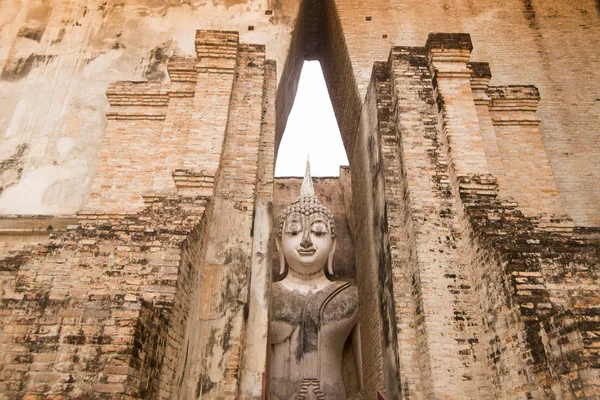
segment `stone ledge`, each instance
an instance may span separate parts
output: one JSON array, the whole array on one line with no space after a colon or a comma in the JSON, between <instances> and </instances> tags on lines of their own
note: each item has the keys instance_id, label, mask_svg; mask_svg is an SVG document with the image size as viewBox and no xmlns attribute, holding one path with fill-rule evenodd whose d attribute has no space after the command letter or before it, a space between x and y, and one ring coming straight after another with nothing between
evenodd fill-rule
<instances>
[{"instance_id":1,"label":"stone ledge","mask_svg":"<svg viewBox=\"0 0 600 400\"><path fill-rule=\"evenodd\" d=\"M180 195L190 196L194 195L205 196L211 196L213 192L215 183L215 175L211 173L207 173L206 171L196 171L180 169L176 169L172 174L177 190Z\"/></svg>"},{"instance_id":2,"label":"stone ledge","mask_svg":"<svg viewBox=\"0 0 600 400\"><path fill-rule=\"evenodd\" d=\"M489 105L493 124L497 126L510 125L537 126L541 121L535 114L540 98L538 88L532 85L510 85L506 86L490 86L485 93L490 99Z\"/></svg>"},{"instance_id":3,"label":"stone ledge","mask_svg":"<svg viewBox=\"0 0 600 400\"><path fill-rule=\"evenodd\" d=\"M214 186L215 178L214 174L208 173L204 171L196 171L180 169L176 169L172 174L174 180L178 188L183 187L197 187Z\"/></svg>"},{"instance_id":4,"label":"stone ledge","mask_svg":"<svg viewBox=\"0 0 600 400\"><path fill-rule=\"evenodd\" d=\"M492 77L491 69L490 68L489 63L485 62L471 62L467 65L472 71L472 79L486 79L489 81Z\"/></svg>"},{"instance_id":5,"label":"stone ledge","mask_svg":"<svg viewBox=\"0 0 600 400\"><path fill-rule=\"evenodd\" d=\"M473 49L473 45L471 39L470 34L466 33L429 33L425 47L428 52L435 50L449 51L458 50L471 52Z\"/></svg>"},{"instance_id":6,"label":"stone ledge","mask_svg":"<svg viewBox=\"0 0 600 400\"><path fill-rule=\"evenodd\" d=\"M461 33L430 33L425 46L430 66L434 80L436 77L449 78L470 78L472 73L471 69L466 68L466 64L469 62L472 49L473 48L469 34ZM434 69L436 74L433 74Z\"/></svg>"},{"instance_id":7,"label":"stone ledge","mask_svg":"<svg viewBox=\"0 0 600 400\"><path fill-rule=\"evenodd\" d=\"M163 112L139 112L131 111L119 112L115 111L107 112L106 116L108 120L164 120L166 117L166 110Z\"/></svg>"},{"instance_id":8,"label":"stone ledge","mask_svg":"<svg viewBox=\"0 0 600 400\"><path fill-rule=\"evenodd\" d=\"M458 177L459 192L461 197L482 196L489 198L495 198L498 194L498 186L497 179L491 175L472 175L468 176L462 176Z\"/></svg>"},{"instance_id":9,"label":"stone ledge","mask_svg":"<svg viewBox=\"0 0 600 400\"><path fill-rule=\"evenodd\" d=\"M170 78L172 82L197 82L197 76L196 65L197 59L194 57L174 57L168 60L167 66L167 70Z\"/></svg>"},{"instance_id":10,"label":"stone ledge","mask_svg":"<svg viewBox=\"0 0 600 400\"><path fill-rule=\"evenodd\" d=\"M508 126L512 125L531 126L538 126L541 122L541 120L537 118L518 118L502 117L498 118L494 117L493 116L492 121L495 126Z\"/></svg>"},{"instance_id":11,"label":"stone ledge","mask_svg":"<svg viewBox=\"0 0 600 400\"><path fill-rule=\"evenodd\" d=\"M239 33L236 31L217 31L197 30L195 39L196 53L198 60L207 64L208 65L218 60L231 62L235 63L237 57L239 41Z\"/></svg>"},{"instance_id":12,"label":"stone ledge","mask_svg":"<svg viewBox=\"0 0 600 400\"><path fill-rule=\"evenodd\" d=\"M66 231L69 226L77 224L77 218L74 216L54 216L38 215L24 216L20 215L18 216L3 216L0 220L0 236L7 235L26 235L30 234L34 235L43 234L49 234L53 232Z\"/></svg>"},{"instance_id":13,"label":"stone ledge","mask_svg":"<svg viewBox=\"0 0 600 400\"><path fill-rule=\"evenodd\" d=\"M487 90L489 86L489 82L492 76L489 63L483 62L470 62L467 66L472 72L470 79L475 105L484 105L489 106L491 100L487 93Z\"/></svg>"},{"instance_id":14,"label":"stone ledge","mask_svg":"<svg viewBox=\"0 0 600 400\"><path fill-rule=\"evenodd\" d=\"M511 85L507 86L490 86L487 90L487 95L492 99L491 106L495 111L526 111L535 112L540 99L539 89L532 85Z\"/></svg>"},{"instance_id":15,"label":"stone ledge","mask_svg":"<svg viewBox=\"0 0 600 400\"><path fill-rule=\"evenodd\" d=\"M168 91L171 85L167 84L148 81L120 81L110 84L106 91L106 95L111 106L168 106L169 95Z\"/></svg>"}]
</instances>

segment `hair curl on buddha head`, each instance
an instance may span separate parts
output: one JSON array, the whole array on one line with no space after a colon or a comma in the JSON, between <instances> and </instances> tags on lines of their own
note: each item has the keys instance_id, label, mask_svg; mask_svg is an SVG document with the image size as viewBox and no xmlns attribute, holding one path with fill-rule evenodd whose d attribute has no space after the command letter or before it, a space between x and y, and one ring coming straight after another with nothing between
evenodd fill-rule
<instances>
[{"instance_id":1,"label":"hair curl on buddha head","mask_svg":"<svg viewBox=\"0 0 600 400\"><path fill-rule=\"evenodd\" d=\"M329 209L320 203L318 199L314 194L314 189L311 176L310 175L310 163L307 161L306 171L300 194L300 196L284 209L280 215L278 235L282 236L284 224L287 217L293 213L299 213L303 215L308 216L313 214L320 213L326 216L328 220L331 235L335 237L334 220L333 215Z\"/></svg>"}]
</instances>

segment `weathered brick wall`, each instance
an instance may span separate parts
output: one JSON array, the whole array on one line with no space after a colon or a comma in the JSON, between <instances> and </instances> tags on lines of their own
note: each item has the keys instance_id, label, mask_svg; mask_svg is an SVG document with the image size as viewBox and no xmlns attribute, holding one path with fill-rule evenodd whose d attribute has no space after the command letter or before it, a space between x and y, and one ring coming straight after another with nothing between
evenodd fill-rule
<instances>
[{"instance_id":1,"label":"weathered brick wall","mask_svg":"<svg viewBox=\"0 0 600 400\"><path fill-rule=\"evenodd\" d=\"M528 393L535 398L539 398L541 394L533 381L532 372L527 368L531 361L531 349L527 343L527 330L524 319L529 310L534 309L549 313L551 309L539 265L519 262L517 252L511 253L510 244L504 246L503 239L510 243L518 236L519 231L533 231L532 223L523 217L515 203L482 201L481 204L471 204L468 208L468 215L474 225L473 246L471 273L474 290L480 304L480 311L483 321L480 341L477 347L479 356L483 358L491 378L490 395L497 398L513 396L517 393ZM479 234L483 236L487 240L479 240ZM517 281L521 290L515 290Z\"/></svg>"},{"instance_id":2,"label":"weathered brick wall","mask_svg":"<svg viewBox=\"0 0 600 400\"><path fill-rule=\"evenodd\" d=\"M567 396L592 398L597 389L592 366L597 355L595 349L595 335L590 333L598 328L597 304L598 300L598 253L600 246L597 238L577 232L557 234L535 229L533 220L524 217L514 203L477 201L467 203L468 215L473 224L473 242L477 247L473 275L476 280L477 293L484 311L483 315L487 348L481 350L486 354L488 368L493 372L495 397L511 396L516 392L528 392L535 397Z\"/></svg>"},{"instance_id":3,"label":"weathered brick wall","mask_svg":"<svg viewBox=\"0 0 600 400\"><path fill-rule=\"evenodd\" d=\"M554 316L541 322L542 329L538 339L544 346L544 353L538 355L539 363L543 365L545 361L564 392L573 394L573 397L592 398L600 396L598 361L600 354L598 348L599 344L597 333L600 328L600 319L598 313L598 306L600 295L600 275L598 271L600 250L600 239L597 229L575 229L572 234L557 236L541 236L536 247L540 255L541 267L550 299L557 312ZM557 385L555 380L545 385ZM542 382L544 374L539 374Z\"/></svg>"},{"instance_id":4,"label":"weathered brick wall","mask_svg":"<svg viewBox=\"0 0 600 400\"><path fill-rule=\"evenodd\" d=\"M418 126L409 126L408 118L401 119L394 114L393 104L397 100L397 108L402 110L403 116L408 116L413 111L413 119L419 114L419 120L424 117L424 113L419 113L409 109L408 103L413 103L415 93L410 91L416 85L402 85L402 96L398 97L399 80L414 77L420 82L421 75L411 74L407 77L402 74L395 75L390 73L390 64L382 64L376 66L378 94L378 107L387 122L386 129L381 130L382 163L384 167L387 215L390 239L390 249L392 257L392 270L394 286L394 296L398 341L398 352L401 376L401 389L404 397L421 390L421 379L426 380L430 377L429 370L422 370L417 360L418 342L424 339L424 335L417 335L417 301L413 295L419 284L419 278L415 271L414 257L410 255L409 245L411 233L407 226L411 224L409 212L410 208L406 188L402 186L406 179L406 171L399 159L399 152L404 146L396 132L395 122L404 129L411 127L405 131L402 140L407 138L406 132L421 133ZM397 58L395 65L402 62Z\"/></svg>"},{"instance_id":5,"label":"weathered brick wall","mask_svg":"<svg viewBox=\"0 0 600 400\"><path fill-rule=\"evenodd\" d=\"M565 211L580 225L597 226L599 215L597 206L600 193L595 189L598 178L593 171L598 171L598 158L595 154L600 138L594 127L598 125L600 116L597 105L598 66L593 44L598 41L600 16L596 1L566 2L551 0L512 0L501 3L490 0L473 2L457 1L430 3L418 1L372 1L347 0L334 2L345 38L344 45L349 56L353 73L361 98L365 96L373 61L387 59L390 47L397 45L410 46L422 46L430 32L469 32L474 45L473 61L488 61L493 71L492 85L533 84L540 90L541 97L538 114L541 119L540 131Z\"/></svg>"},{"instance_id":6,"label":"weathered brick wall","mask_svg":"<svg viewBox=\"0 0 600 400\"><path fill-rule=\"evenodd\" d=\"M170 398L195 394L236 396L247 312L253 213L257 196L268 202L272 186L274 127L273 99L276 74L274 62L266 62L264 46L238 44L237 33L199 31L196 36L197 62L179 58L170 61L171 84L119 82L107 92L113 108L109 112L109 127L95 185L96 191L87 211L79 214L80 224L63 234L56 234L48 245L22 250L17 258L5 258L7 278L2 287L7 325L3 325L2 393L15 397L26 394L82 396L92 398Z\"/></svg>"},{"instance_id":7,"label":"weathered brick wall","mask_svg":"<svg viewBox=\"0 0 600 400\"><path fill-rule=\"evenodd\" d=\"M597 332L599 328L597 315L588 313L576 312L569 310L552 317L545 321L540 335L544 343L544 348L549 368L553 370L555 379L547 382L547 386L559 387L565 392L571 394L573 398L597 398L600 394L598 366L598 349Z\"/></svg>"},{"instance_id":8,"label":"weathered brick wall","mask_svg":"<svg viewBox=\"0 0 600 400\"><path fill-rule=\"evenodd\" d=\"M199 266L204 258L204 250L206 246L206 231L205 224L198 228L188 235L185 246L182 253L176 293L173 302L172 315L169 321L169 334L164 344L163 365L151 365L152 369L146 375L161 373L158 377L159 383L158 391L147 394L157 398L170 399L177 383L174 379L181 364L186 362L187 348L184 348L184 341L186 330L191 314L192 306L200 283Z\"/></svg>"},{"instance_id":9,"label":"weathered brick wall","mask_svg":"<svg viewBox=\"0 0 600 400\"><path fill-rule=\"evenodd\" d=\"M374 270L359 270L358 288L375 284L375 271L394 276L392 309L383 303L387 290L384 285L374 300L360 303L365 313L360 322L372 327L393 315L397 325L397 349L389 348L398 360L402 395L411 398L503 398L594 397L597 391L595 336L592 332L597 329L598 267L599 242L593 233L578 228L574 231L560 218L541 223L538 214L551 211L556 198L551 187L551 174L545 169L544 154L537 152L542 161L536 177L544 183L526 188L520 195L525 199L541 196L532 217L524 216L515 201L496 199L498 190L495 178L488 174L487 154L498 154L497 134L503 134L492 124L481 124L480 118L490 118L477 85L485 86L485 82L477 82L467 67L468 55L452 54L453 48L463 48L459 35L439 35L436 39L443 43L442 64L427 56L427 48L393 48L389 62L376 64L365 104L376 103L377 107L363 110L363 120L375 119L370 132L378 132L381 152L362 150L382 170L385 184L386 234L379 236L376 223L367 224L364 210L354 205L357 235L363 230L369 232L375 243L386 247L388 236L391 265L379 264ZM379 324L377 336L368 329L363 338L363 346L368 349L363 364L365 371L365 397L375 396L371 374L385 371L384 355L376 352L386 341L386 332ZM365 188L376 187L365 175L369 169L355 162L353 167L353 189L359 191L352 199L360 205L369 194ZM528 130L525 151L538 151L535 130ZM456 113L452 107L470 102L473 114ZM387 386L387 397L400 396L400 390ZM517 165L502 168L508 181ZM367 252L369 246L357 243L357 250ZM532 113L531 108L523 104L522 114ZM471 131L449 129L469 125ZM472 151L486 158L471 158ZM510 188L502 188L501 193L511 193ZM377 210L378 198L370 205ZM429 52L437 44L430 40ZM475 89L463 90L470 83Z\"/></svg>"},{"instance_id":10,"label":"weathered brick wall","mask_svg":"<svg viewBox=\"0 0 600 400\"><path fill-rule=\"evenodd\" d=\"M397 324L393 309L394 294L392 284L392 272L385 204L385 188L381 165L381 150L380 143L381 131L388 128L384 108L379 108L377 95L378 87L374 83L369 89L361 115L360 128L354 144L354 153L351 157L352 206L354 238L360 313L359 319L363 376L363 393L366 399L374 399L378 391L390 394L399 393L402 376L397 355Z\"/></svg>"},{"instance_id":11,"label":"weathered brick wall","mask_svg":"<svg viewBox=\"0 0 600 400\"><path fill-rule=\"evenodd\" d=\"M211 195L220 161L226 125L230 117L229 108L238 50L238 34L234 32L218 32L198 31L195 40L197 57L188 59L176 58L168 62L169 72L173 74L172 84L152 82L119 82L109 85L107 96L112 108L107 114L109 120L89 203L85 210L101 210L105 212L136 211L144 207L142 196L152 193L163 194L176 192Z\"/></svg>"},{"instance_id":12,"label":"weathered brick wall","mask_svg":"<svg viewBox=\"0 0 600 400\"><path fill-rule=\"evenodd\" d=\"M2 393L9 398L19 398L24 395L39 396L51 395L89 398L138 397L158 390L158 376L167 344L172 345L169 338L181 335L181 326L168 324L174 315L173 307L182 295L177 293L186 283L185 265L180 262L189 232L200 226L206 204L206 198L168 198L159 200L139 214L119 217L96 215L83 216L82 223L65 233L53 235L51 242L30 252L30 260L16 268L15 279L3 285L2 366Z\"/></svg>"},{"instance_id":13,"label":"weathered brick wall","mask_svg":"<svg viewBox=\"0 0 600 400\"><path fill-rule=\"evenodd\" d=\"M489 371L480 371L484 393L490 395L486 375L491 376L493 384L492 392L494 397L511 397L523 392L534 398L557 396L577 396L581 394L559 381L557 367L545 361L550 350L540 332L540 325L561 308L560 303L575 298L565 287L565 282L547 267L556 264L557 259L566 258L583 270L594 270L598 262L595 258L598 242L593 240L576 240L571 243L569 227L560 218L550 219L549 224L542 223L536 218L527 218L516 208L517 204L495 200L494 177L477 174L462 179L455 168L450 176L460 194L459 209L463 226L461 230L468 235L466 256L469 285L476 288L471 299L478 306L471 309L471 319L483 321L484 328L473 349L477 358L487 360ZM504 173L510 186L520 179L527 179L530 170L520 175L523 161L529 153L538 160L535 167L535 182L520 185L518 194L515 189L507 191L522 200L529 215L547 214L559 217L562 209L553 189L554 183L544 154L540 149L536 118L533 114L537 98L527 95L536 91L535 87L488 88L487 95L492 98L490 109L501 157L508 159L504 152L519 152L521 160L511 158L512 164L505 163ZM467 97L463 91L450 93L441 91L439 101L444 128L453 116L447 112L448 98ZM519 131L512 134L526 135L524 140L516 141L510 150L503 149L502 135L506 133L505 126L518 126ZM598 286L595 273L580 277L575 285ZM577 260L570 247L578 242L580 252L586 255ZM570 372L587 366L585 357L575 362ZM465 157L448 142L447 152L455 157ZM597 314L593 307L582 305L587 314ZM582 386L596 385L590 375ZM550 290L550 281L562 281ZM563 231L566 237L557 235L551 231ZM487 213L485 222L481 221L482 212ZM485 171L484 164L479 169ZM570 309L578 309L571 304Z\"/></svg>"},{"instance_id":14,"label":"weathered brick wall","mask_svg":"<svg viewBox=\"0 0 600 400\"><path fill-rule=\"evenodd\" d=\"M108 85L117 81L141 81L168 82L168 61L173 55L182 58L196 58L194 35L197 29L238 30L246 43L269 44L269 58L275 58L283 65L299 4L294 0L271 6L261 0L253 0L234 4L216 3L162 2L132 1L112 3L101 0L85 3L77 1L9 1L2 4L0 25L3 33L0 43L0 89L2 105L0 109L0 130L5 137L0 146L0 159L4 188L1 210L2 214L73 214L86 206L90 195L107 124L105 114L109 105L105 96Z\"/></svg>"},{"instance_id":15,"label":"weathered brick wall","mask_svg":"<svg viewBox=\"0 0 600 400\"><path fill-rule=\"evenodd\" d=\"M598 226L598 146L598 61L594 44L598 42L600 14L595 0L568 2L558 0L454 1L427 3L421 1L287 0L272 6L259 0L207 3L173 2L157 3L138 0L115 4L97 0L84 4L75 0L42 2L6 0L2 9L0 53L0 81L3 107L0 111L0 130L6 135L0 147L0 165L4 190L0 196L0 213L73 213L87 205L106 127L106 89L109 82L143 80L167 82L168 59L173 55L186 60L197 54L192 38L196 29L227 29L239 32L245 42L266 44L269 57L278 61L281 97L278 119L284 122L292 103L303 57L321 59L349 155L374 61L385 61L392 45L422 46L430 32L469 32L475 45L474 61L488 61L494 71L491 85L534 84L542 94L539 109L541 137L565 212L580 225ZM167 177L158 186L171 183ZM279 123L279 135L285 125Z\"/></svg>"},{"instance_id":16,"label":"weathered brick wall","mask_svg":"<svg viewBox=\"0 0 600 400\"><path fill-rule=\"evenodd\" d=\"M209 164L215 159L219 165L214 194L214 207L208 218L208 232L204 258L199 266L199 286L194 294L190 312L194 317L188 325L183 346L186 350L179 354L180 361L176 376L177 385L172 395L181 398L204 396L211 398L235 398L239 390L239 382L247 315L251 270L253 215L259 175L265 173L264 166L259 170L259 150L263 123L269 123L263 108L263 98L267 76L272 79L272 64L267 75L264 46L240 44L234 51L231 94L227 98L227 103L220 103L209 97L204 105L210 109L201 117L208 123L224 129L224 135L219 148L213 147L208 155ZM227 45L226 38L220 37L214 44L217 56ZM267 175L259 179L267 186L272 179ZM272 141L271 131L267 130L265 141ZM221 119L222 111L226 111L226 119ZM212 73L216 65L206 70ZM267 189L261 188L263 196Z\"/></svg>"},{"instance_id":17,"label":"weathered brick wall","mask_svg":"<svg viewBox=\"0 0 600 400\"><path fill-rule=\"evenodd\" d=\"M471 288L465 269L464 243L459 232L461 228L454 199L456 188L452 187L448 166L454 159L447 154L442 133L449 134L444 128L452 124L444 124L436 102L436 95L425 48L392 48L389 62L393 77L393 104L398 104L391 110L398 126L389 136L399 144L390 147L388 163L395 159L396 166L386 174L388 180L397 180L401 189L392 193L403 193L404 199L401 217L405 225L390 225L390 235L405 236L405 241L400 243L408 248L408 259L397 258L398 270L403 272L395 280L394 290L397 300L395 313L408 322L401 337L401 346L410 352L402 356L408 373L404 376L406 383L405 394L409 396L440 397L441 393L453 397L478 397L478 377L472 347L477 340L476 328L477 322L472 313L473 306ZM462 136L459 141L468 141L470 136L461 131ZM463 151L468 151L469 146L463 146ZM394 215L389 207L388 215ZM477 162L476 156L470 162ZM448 359L456 360L449 364Z\"/></svg>"}]
</instances>

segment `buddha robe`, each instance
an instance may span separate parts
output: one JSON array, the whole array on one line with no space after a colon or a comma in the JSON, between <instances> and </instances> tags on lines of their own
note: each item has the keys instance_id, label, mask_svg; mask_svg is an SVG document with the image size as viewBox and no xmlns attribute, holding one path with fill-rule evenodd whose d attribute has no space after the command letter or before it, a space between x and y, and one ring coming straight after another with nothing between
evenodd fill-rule
<instances>
[{"instance_id":1,"label":"buddha robe","mask_svg":"<svg viewBox=\"0 0 600 400\"><path fill-rule=\"evenodd\" d=\"M324 399L330 400L346 399L346 392L342 376L342 357L344 345L358 319L358 294L357 287L345 282L337 281L312 294L305 294L289 290L279 282L273 284L272 297L271 342L271 398L281 400Z\"/></svg>"}]
</instances>

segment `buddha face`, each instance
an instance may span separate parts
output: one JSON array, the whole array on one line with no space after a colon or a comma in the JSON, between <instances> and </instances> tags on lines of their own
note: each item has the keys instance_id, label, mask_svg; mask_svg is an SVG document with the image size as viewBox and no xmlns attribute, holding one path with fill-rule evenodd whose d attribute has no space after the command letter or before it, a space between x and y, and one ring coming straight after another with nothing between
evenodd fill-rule
<instances>
[{"instance_id":1,"label":"buddha face","mask_svg":"<svg viewBox=\"0 0 600 400\"><path fill-rule=\"evenodd\" d=\"M318 272L324 268L329 258L332 257L335 249L335 240L331 233L331 229L327 216L320 212L306 215L297 212L293 212L287 216L284 223L280 243L278 241L278 250L282 252L289 267L295 272L302 275L309 275Z\"/></svg>"}]
</instances>

